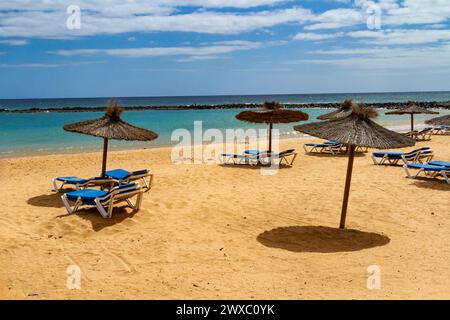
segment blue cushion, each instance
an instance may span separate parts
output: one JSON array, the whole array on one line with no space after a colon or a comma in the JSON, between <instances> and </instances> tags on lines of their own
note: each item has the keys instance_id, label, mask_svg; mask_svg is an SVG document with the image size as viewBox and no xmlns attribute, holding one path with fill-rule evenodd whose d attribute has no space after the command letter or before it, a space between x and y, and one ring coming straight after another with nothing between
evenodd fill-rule
<instances>
[{"instance_id":1,"label":"blue cushion","mask_svg":"<svg viewBox=\"0 0 450 320\"><path fill-rule=\"evenodd\" d=\"M95 205L94 199L103 197L109 193L108 191L90 189L86 189L84 190L79 190L70 192L66 194L68 199L72 201L76 201L80 196L81 198L83 203L86 204L91 205Z\"/></svg>"},{"instance_id":2,"label":"blue cushion","mask_svg":"<svg viewBox=\"0 0 450 320\"><path fill-rule=\"evenodd\" d=\"M148 170L146 169L142 170L134 171L133 170L132 175L138 175L147 174L148 172Z\"/></svg>"},{"instance_id":3,"label":"blue cushion","mask_svg":"<svg viewBox=\"0 0 450 320\"><path fill-rule=\"evenodd\" d=\"M326 147L331 145L329 144L324 144L310 143L306 143L305 146L318 147L322 147L320 146Z\"/></svg>"},{"instance_id":4,"label":"blue cushion","mask_svg":"<svg viewBox=\"0 0 450 320\"><path fill-rule=\"evenodd\" d=\"M263 153L263 151L257 150L246 150L245 149L244 154L253 155L258 155L262 153Z\"/></svg>"},{"instance_id":5,"label":"blue cushion","mask_svg":"<svg viewBox=\"0 0 450 320\"><path fill-rule=\"evenodd\" d=\"M131 173L127 171L122 169L117 169L115 170L107 171L106 174L108 176L115 179L121 180L127 178L130 174Z\"/></svg>"},{"instance_id":6,"label":"blue cushion","mask_svg":"<svg viewBox=\"0 0 450 320\"><path fill-rule=\"evenodd\" d=\"M429 165L438 166L446 167L450 167L450 162L438 161L432 161L428 163Z\"/></svg>"},{"instance_id":7,"label":"blue cushion","mask_svg":"<svg viewBox=\"0 0 450 320\"><path fill-rule=\"evenodd\" d=\"M88 181L86 180L78 177L70 176L68 177L57 177L56 180L59 181L63 182L67 184L72 184L76 185L78 184L82 184Z\"/></svg>"},{"instance_id":8,"label":"blue cushion","mask_svg":"<svg viewBox=\"0 0 450 320\"><path fill-rule=\"evenodd\" d=\"M373 152L375 153L371 153L376 157L382 158L382 157L386 156L391 159L401 159L401 156L405 154L401 152Z\"/></svg>"},{"instance_id":9,"label":"blue cushion","mask_svg":"<svg viewBox=\"0 0 450 320\"><path fill-rule=\"evenodd\" d=\"M416 169L423 169L427 171L442 171L446 169L446 168L439 166L432 165L426 164L409 164L408 163L407 168Z\"/></svg>"}]
</instances>

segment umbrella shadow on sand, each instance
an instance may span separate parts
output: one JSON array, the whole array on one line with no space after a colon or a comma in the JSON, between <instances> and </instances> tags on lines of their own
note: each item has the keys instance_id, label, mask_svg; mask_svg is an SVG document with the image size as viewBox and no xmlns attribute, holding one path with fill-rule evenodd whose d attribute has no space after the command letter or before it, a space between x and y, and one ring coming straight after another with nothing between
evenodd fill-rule
<instances>
[{"instance_id":1,"label":"umbrella shadow on sand","mask_svg":"<svg viewBox=\"0 0 450 320\"><path fill-rule=\"evenodd\" d=\"M287 250L293 252L305 252L326 253L347 252L358 251L385 245L390 242L390 238L382 234L372 233L348 229L344 230L340 229L320 226L291 226L289 227L282 227L261 233L257 238L260 243L267 247Z\"/></svg>"},{"instance_id":2,"label":"umbrella shadow on sand","mask_svg":"<svg viewBox=\"0 0 450 320\"><path fill-rule=\"evenodd\" d=\"M96 208L91 208L81 209L74 214L70 215L68 213L57 216L57 218L66 218L75 215L79 218L86 220L90 222L94 231L98 232L105 228L113 226L119 224L128 219L132 219L138 211L134 210L130 210L127 206L123 206L119 207L115 207L113 213L112 218L106 219L101 216Z\"/></svg>"},{"instance_id":3,"label":"umbrella shadow on sand","mask_svg":"<svg viewBox=\"0 0 450 320\"><path fill-rule=\"evenodd\" d=\"M37 196L30 198L27 200L27 204L34 206L41 207L56 208L60 208L64 207L63 203L61 199L61 194L59 193L53 193L51 194L46 194ZM65 192L64 189L63 192Z\"/></svg>"}]
</instances>

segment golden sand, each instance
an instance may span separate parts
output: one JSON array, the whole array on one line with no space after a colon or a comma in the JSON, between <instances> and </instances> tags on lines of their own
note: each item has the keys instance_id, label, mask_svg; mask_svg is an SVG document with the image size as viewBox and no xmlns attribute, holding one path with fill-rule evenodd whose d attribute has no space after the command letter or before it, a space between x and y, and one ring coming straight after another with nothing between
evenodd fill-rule
<instances>
[{"instance_id":1,"label":"golden sand","mask_svg":"<svg viewBox=\"0 0 450 320\"><path fill-rule=\"evenodd\" d=\"M117 209L112 220L105 220L93 209L68 216L58 195L51 191L51 177L62 175L96 176L100 167L100 153L33 157L0 160L2 195L0 199L0 297L24 299L111 298L176 299L293 299L450 298L450 225L449 198L450 186L442 182L405 179L402 167L379 167L373 165L369 155L356 157L347 223L349 230L344 232L337 230L339 221L347 157L306 156L301 151L293 168L283 168L275 176L263 176L258 169L212 165L172 165L169 148L134 151L123 151L110 153L109 168L122 167L130 170L151 168L155 175L153 188L144 198L141 211L133 213L128 209ZM450 160L450 137L433 137L433 141L419 144L432 146L438 160ZM74 264L82 269L81 291L66 289L67 267ZM381 290L368 290L366 284L369 265L380 265L382 285ZM282 142L283 147L294 147L300 150L301 141Z\"/></svg>"}]
</instances>

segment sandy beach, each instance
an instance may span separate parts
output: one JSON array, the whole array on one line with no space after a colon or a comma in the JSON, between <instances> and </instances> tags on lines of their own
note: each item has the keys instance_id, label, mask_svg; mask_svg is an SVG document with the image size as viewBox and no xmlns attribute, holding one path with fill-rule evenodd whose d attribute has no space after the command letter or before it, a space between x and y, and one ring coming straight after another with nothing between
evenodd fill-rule
<instances>
[{"instance_id":1,"label":"sandy beach","mask_svg":"<svg viewBox=\"0 0 450 320\"><path fill-rule=\"evenodd\" d=\"M101 165L101 153L0 159L0 177L2 184L0 227L0 298L7 299L379 299L425 299L450 298L450 247L449 185L442 182L406 179L402 167L375 167L367 154L356 157L346 231L338 229L347 160L346 156L309 156L302 153L301 144L310 140L282 140L282 148L295 147L300 154L292 168L283 168L274 176L262 176L259 169L213 165L175 165L171 163L169 148L112 152L109 157L108 168L151 169L155 176L152 190L145 194L141 210L135 214L128 209L116 209L111 220L104 220L95 209L68 216L58 194L51 191L51 178L62 175L97 176ZM432 146L437 160L450 160L450 138L434 136L431 142L421 142L417 146ZM68 265L78 265L82 270L81 290L66 289ZM366 284L370 264L381 267L382 285L381 290L368 290Z\"/></svg>"}]
</instances>

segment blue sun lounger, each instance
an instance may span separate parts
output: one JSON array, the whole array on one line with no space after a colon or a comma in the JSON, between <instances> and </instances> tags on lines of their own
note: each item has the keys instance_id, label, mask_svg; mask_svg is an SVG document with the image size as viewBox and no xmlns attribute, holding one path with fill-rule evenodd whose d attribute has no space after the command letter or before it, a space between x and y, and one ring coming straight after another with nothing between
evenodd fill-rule
<instances>
[{"instance_id":1,"label":"blue sun lounger","mask_svg":"<svg viewBox=\"0 0 450 320\"><path fill-rule=\"evenodd\" d=\"M53 187L53 191L57 192L61 192L63 187L66 185L72 185L76 190L83 189L89 187L109 185L110 187L114 186L117 182L109 177L96 177L85 179L73 176L69 176L65 177L58 177L53 179L52 182ZM61 182L60 186L58 186L58 182Z\"/></svg>"},{"instance_id":2,"label":"blue sun lounger","mask_svg":"<svg viewBox=\"0 0 450 320\"><path fill-rule=\"evenodd\" d=\"M413 179L417 178L422 173L425 177L437 179L440 175L449 185L450 183L450 166L443 166L433 165L430 163L423 164L405 164L403 167L408 178ZM418 170L416 174L412 174L410 170ZM437 161L433 163L438 163Z\"/></svg>"},{"instance_id":3,"label":"blue sun lounger","mask_svg":"<svg viewBox=\"0 0 450 320\"><path fill-rule=\"evenodd\" d=\"M449 167L450 169L450 162L438 161L431 161L427 163L430 165L439 166L445 167Z\"/></svg>"},{"instance_id":4,"label":"blue sun lounger","mask_svg":"<svg viewBox=\"0 0 450 320\"><path fill-rule=\"evenodd\" d=\"M249 165L255 166L258 165L266 165L270 164L274 160L278 160L280 165L284 163L289 166L292 166L297 156L295 149L290 149L277 153L269 153L268 151L250 150L246 150L243 155L237 154L221 154L222 160L221 159L222 164Z\"/></svg>"},{"instance_id":5,"label":"blue sun lounger","mask_svg":"<svg viewBox=\"0 0 450 320\"><path fill-rule=\"evenodd\" d=\"M323 143L307 143L303 145L303 148L307 154L314 153L326 153L334 155L344 152L345 150L344 146L342 144L330 141L327 141Z\"/></svg>"},{"instance_id":6,"label":"blue sun lounger","mask_svg":"<svg viewBox=\"0 0 450 320\"><path fill-rule=\"evenodd\" d=\"M433 133L434 129L430 127L426 128L425 128L419 131L411 131L405 134L406 135L409 137L410 137L417 141L427 141L431 140L431 137Z\"/></svg>"},{"instance_id":7,"label":"blue sun lounger","mask_svg":"<svg viewBox=\"0 0 450 320\"><path fill-rule=\"evenodd\" d=\"M150 190L151 188L153 178L153 174L147 169L135 171L129 171L122 169L116 169L114 170L106 171L106 176L119 182L119 184L127 184L135 181L142 180L143 184L143 187L146 192Z\"/></svg>"},{"instance_id":8,"label":"blue sun lounger","mask_svg":"<svg viewBox=\"0 0 450 320\"><path fill-rule=\"evenodd\" d=\"M247 153L241 154L235 154L223 153L225 154L221 154L219 159L222 164L246 165L250 165L255 166L259 164L260 154L245 154Z\"/></svg>"},{"instance_id":9,"label":"blue sun lounger","mask_svg":"<svg viewBox=\"0 0 450 320\"><path fill-rule=\"evenodd\" d=\"M446 126L444 125L442 126L438 126L434 127L433 135L450 135L450 126Z\"/></svg>"},{"instance_id":10,"label":"blue sun lounger","mask_svg":"<svg viewBox=\"0 0 450 320\"><path fill-rule=\"evenodd\" d=\"M279 165L283 165L284 164L288 166L292 166L298 154L297 153L295 149L287 149L289 150L282 151L278 153L274 153L264 152L259 153L260 162L261 164L268 165L277 161Z\"/></svg>"},{"instance_id":11,"label":"blue sun lounger","mask_svg":"<svg viewBox=\"0 0 450 320\"><path fill-rule=\"evenodd\" d=\"M126 201L129 207L130 207L137 211L140 207L144 190L136 183L131 183L117 186L108 191L103 190L89 189L78 190L67 193L61 196L61 198L67 210L68 214L73 214L82 206L95 206L103 218L111 218L112 216L114 205L120 202ZM135 196L138 197L134 205L130 199Z\"/></svg>"},{"instance_id":12,"label":"blue sun lounger","mask_svg":"<svg viewBox=\"0 0 450 320\"><path fill-rule=\"evenodd\" d=\"M142 179L144 186L144 190L146 191L150 190L153 177L153 174L148 170L144 170L134 171L130 172L123 169L118 169L109 171L105 173L106 177L97 177L86 179L81 178L73 176L63 177L57 177L52 180L53 188L54 192L61 192L63 187L66 185L72 185L76 190L99 186L108 188L109 189L116 185L122 184L126 184L132 182ZM58 186L58 182L62 183Z\"/></svg>"},{"instance_id":13,"label":"blue sun lounger","mask_svg":"<svg viewBox=\"0 0 450 320\"><path fill-rule=\"evenodd\" d=\"M404 164L415 163L421 163L431 161L433 157L433 152L431 148L427 147L422 148L413 150L409 152L391 152L385 151L375 152L371 155L373 163L376 165L381 165L385 164L390 165L397 165L401 160Z\"/></svg>"}]
</instances>

